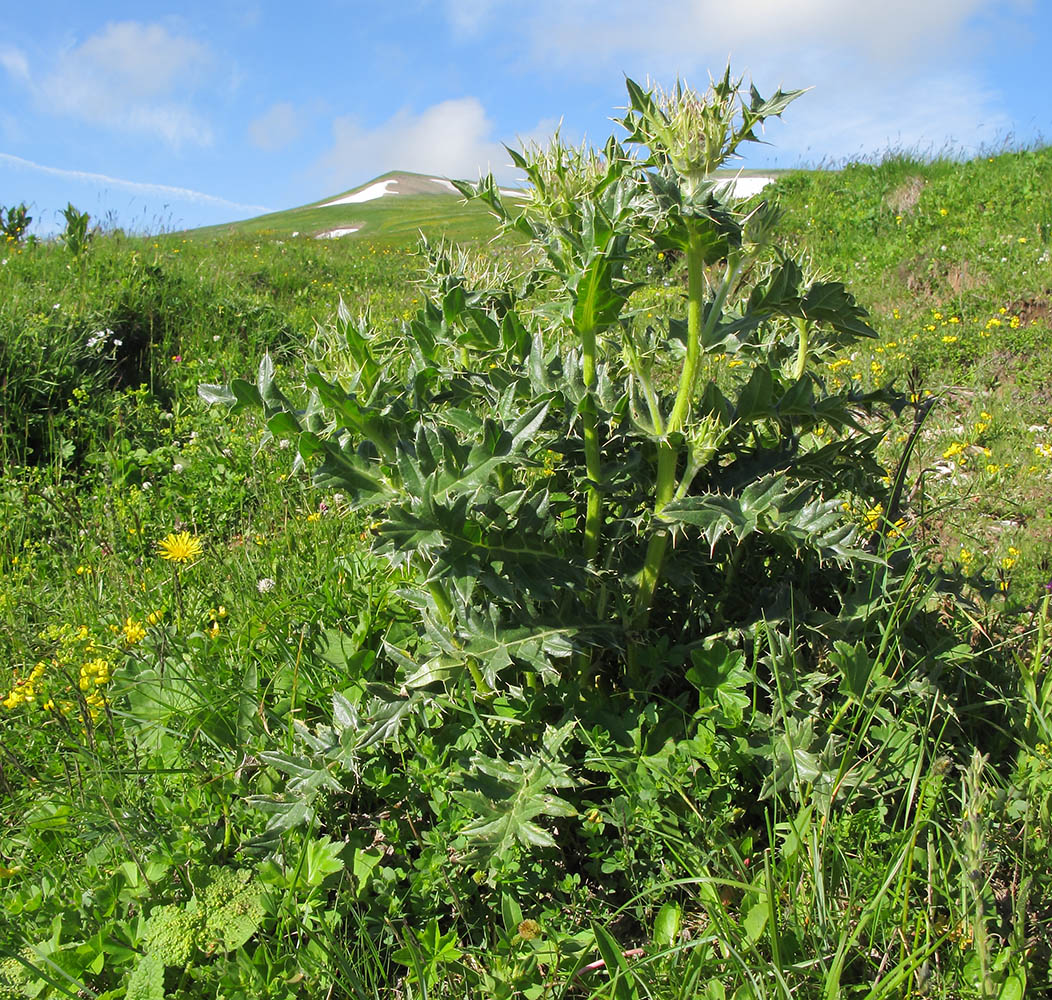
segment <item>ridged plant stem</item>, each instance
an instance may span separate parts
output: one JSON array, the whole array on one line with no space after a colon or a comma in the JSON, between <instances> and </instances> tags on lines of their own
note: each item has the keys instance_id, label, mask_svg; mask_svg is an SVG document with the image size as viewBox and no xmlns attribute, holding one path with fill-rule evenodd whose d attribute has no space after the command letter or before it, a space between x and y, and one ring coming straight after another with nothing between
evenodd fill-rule
<instances>
[{"instance_id":1,"label":"ridged plant stem","mask_svg":"<svg viewBox=\"0 0 1052 1000\"><path fill-rule=\"evenodd\" d=\"M595 326L580 330L582 341L582 372L586 393L581 409L582 428L584 444L586 473L589 481L586 496L586 513L584 531L584 556L589 563L594 563L599 553L602 530L602 496L598 485L601 478L601 450L598 427L596 402L593 395L596 381L596 358L597 340ZM584 681L591 674L592 660L590 652L582 650L575 655L575 666L579 677Z\"/></svg>"},{"instance_id":2,"label":"ridged plant stem","mask_svg":"<svg viewBox=\"0 0 1052 1000\"><path fill-rule=\"evenodd\" d=\"M449 629L454 642L456 641L453 635L455 622L452 604L441 582L437 580L430 580L427 585L428 591L444 624ZM480 698L487 699L494 695L493 689L489 686L477 664L473 658L466 657L466 664L475 686L476 693Z\"/></svg>"},{"instance_id":3,"label":"ridged plant stem","mask_svg":"<svg viewBox=\"0 0 1052 1000\"><path fill-rule=\"evenodd\" d=\"M687 250L688 287L686 355L673 408L665 425L665 435L659 444L654 513L656 519L675 493L679 448L669 437L682 427L694 395L696 379L700 364L702 340L702 315L704 296L704 259L699 237L692 231ZM635 628L643 628L648 623L654 595L657 588L668 543L668 531L658 528L650 538L637 590L633 614Z\"/></svg>"},{"instance_id":4,"label":"ridged plant stem","mask_svg":"<svg viewBox=\"0 0 1052 1000\"><path fill-rule=\"evenodd\" d=\"M594 326L582 331L582 374L587 395L582 407L582 423L585 453L586 472L589 480L586 512L584 553L589 563L596 558L600 547L602 520L602 497L598 486L601 476L600 448L595 401L593 396L596 380L596 332Z\"/></svg>"},{"instance_id":5,"label":"ridged plant stem","mask_svg":"<svg viewBox=\"0 0 1052 1000\"><path fill-rule=\"evenodd\" d=\"M796 318L796 324L799 334L799 341L798 352L793 371L793 376L794 380L798 380L803 377L806 367L808 352L809 331L807 321L802 317Z\"/></svg>"}]
</instances>

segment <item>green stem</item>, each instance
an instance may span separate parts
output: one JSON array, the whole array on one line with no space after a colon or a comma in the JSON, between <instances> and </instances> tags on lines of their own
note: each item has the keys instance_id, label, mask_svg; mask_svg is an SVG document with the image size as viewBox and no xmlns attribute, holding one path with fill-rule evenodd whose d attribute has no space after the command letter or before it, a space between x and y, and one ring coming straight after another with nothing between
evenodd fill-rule
<instances>
[{"instance_id":1,"label":"green stem","mask_svg":"<svg viewBox=\"0 0 1052 1000\"><path fill-rule=\"evenodd\" d=\"M687 331L686 357L673 407L664 429L665 435L659 445L654 515L656 519L676 493L676 475L679 448L669 437L681 429L685 423L694 400L704 340L712 331L728 294L738 275L740 266L740 254L732 253L728 259L725 274L712 303L707 320L703 321L704 292L704 253L698 233L692 231L689 237L687 253L688 280ZM667 532L657 528L649 542L634 604L633 625L636 629L645 628L648 623L654 595L658 586L668 542Z\"/></svg>"},{"instance_id":2,"label":"green stem","mask_svg":"<svg viewBox=\"0 0 1052 1000\"><path fill-rule=\"evenodd\" d=\"M808 351L809 329L806 319L802 317L797 317L796 324L799 334L799 343L797 356L793 371L793 376L794 380L798 380L802 378L805 371Z\"/></svg>"},{"instance_id":3,"label":"green stem","mask_svg":"<svg viewBox=\"0 0 1052 1000\"><path fill-rule=\"evenodd\" d=\"M668 433L677 430L683 425L694 397L695 385L702 352L702 322L704 295L704 256L698 233L692 229L688 240L687 257L688 279L687 328L686 358L681 374L679 386L667 427ZM710 316L715 312L715 304Z\"/></svg>"},{"instance_id":4,"label":"green stem","mask_svg":"<svg viewBox=\"0 0 1052 1000\"><path fill-rule=\"evenodd\" d=\"M582 374L587 394L582 404L581 414L585 456L586 473L589 481L586 497L586 512L584 532L584 554L587 561L592 564L598 555L600 547L603 513L602 496L598 485L601 478L601 454L594 389L596 381L596 329L592 326L580 331L582 339ZM591 670L591 652L582 651L575 655L575 666L582 683L587 683Z\"/></svg>"},{"instance_id":5,"label":"green stem","mask_svg":"<svg viewBox=\"0 0 1052 1000\"><path fill-rule=\"evenodd\" d=\"M453 606L441 582L437 580L430 580L427 584L427 589L435 604L442 621L450 631L451 637L455 642ZM480 698L487 699L492 697L495 693L486 681L474 658L465 655L465 661L469 672L475 685L476 693Z\"/></svg>"},{"instance_id":6,"label":"green stem","mask_svg":"<svg viewBox=\"0 0 1052 1000\"><path fill-rule=\"evenodd\" d=\"M585 558L591 562L598 554L601 535L602 513L602 499L598 484L601 476L600 445L597 423L596 407L593 393L596 381L596 329L592 326L581 331L582 339L582 373L587 395L582 408L582 422L585 452L586 472L589 480L585 527Z\"/></svg>"},{"instance_id":7,"label":"green stem","mask_svg":"<svg viewBox=\"0 0 1052 1000\"><path fill-rule=\"evenodd\" d=\"M587 491L587 504L585 526L585 557L590 562L594 560L598 554L601 536L602 498L598 486L601 474L599 438L594 400L589 396L584 402L582 410L582 419L584 439L586 472L589 480Z\"/></svg>"}]
</instances>

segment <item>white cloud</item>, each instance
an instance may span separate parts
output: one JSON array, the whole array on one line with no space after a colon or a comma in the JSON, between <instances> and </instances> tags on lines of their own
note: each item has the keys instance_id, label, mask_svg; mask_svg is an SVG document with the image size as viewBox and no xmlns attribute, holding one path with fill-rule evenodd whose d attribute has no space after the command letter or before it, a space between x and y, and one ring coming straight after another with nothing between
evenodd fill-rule
<instances>
[{"instance_id":1,"label":"white cloud","mask_svg":"<svg viewBox=\"0 0 1052 1000\"><path fill-rule=\"evenodd\" d=\"M530 62L549 72L591 82L611 79L625 71L643 81L648 73L666 87L679 76L704 90L710 73L720 74L729 61L734 72L751 74L764 94L778 86L815 88L787 111L784 122L769 129L780 151L813 149L821 157L880 151L888 146L925 147L952 141L964 146L1002 138L1012 126L996 89L983 81L975 54L984 43L991 24L1033 11L1034 0L882 0L878 3L819 0L648 0L644 15L635 0L535 0L525 11L507 0L476 0L477 14L500 24L513 19ZM454 29L463 15L449 13Z\"/></svg>"},{"instance_id":2,"label":"white cloud","mask_svg":"<svg viewBox=\"0 0 1052 1000\"><path fill-rule=\"evenodd\" d=\"M334 187L347 187L350 183L394 169L472 179L490 170L501 179L512 175L507 152L492 136L493 127L480 101L472 96L440 102L417 114L404 110L378 126L369 128L353 117L336 118L333 123L333 145L318 163Z\"/></svg>"},{"instance_id":3,"label":"white cloud","mask_svg":"<svg viewBox=\"0 0 1052 1000\"><path fill-rule=\"evenodd\" d=\"M495 10L500 4L500 0L445 0L444 5L447 17L455 33L465 36L472 37L478 34L488 23Z\"/></svg>"},{"instance_id":4,"label":"white cloud","mask_svg":"<svg viewBox=\"0 0 1052 1000\"><path fill-rule=\"evenodd\" d=\"M530 37L534 57L585 66L599 62L617 62L627 53L652 57L657 68L664 57L692 63L694 69L721 68L729 51L737 59L752 52L770 53L831 48L863 51L874 61L896 61L922 44L930 61L953 59L948 50L967 33L969 20L982 13L997 17L1032 8L1032 0L883 0L879 4L837 0L734 0L649 0L644 17L633 0L534 0L531 14L518 13L509 0L476 0L486 13L513 16ZM455 26L464 15L449 12L450 20Z\"/></svg>"},{"instance_id":5,"label":"white cloud","mask_svg":"<svg viewBox=\"0 0 1052 1000\"><path fill-rule=\"evenodd\" d=\"M299 111L289 102L280 102L273 105L265 112L250 123L248 129L250 139L258 148L268 151L275 151L286 147L295 141L303 130L303 112Z\"/></svg>"},{"instance_id":6,"label":"white cloud","mask_svg":"<svg viewBox=\"0 0 1052 1000\"><path fill-rule=\"evenodd\" d=\"M133 181L96 173L47 166L9 154L0 152L0 163L69 180L126 190L140 195L161 197L178 201L204 204L247 212L265 213L273 210L264 206L240 204L220 197L185 188L167 185Z\"/></svg>"},{"instance_id":7,"label":"white cloud","mask_svg":"<svg viewBox=\"0 0 1052 1000\"><path fill-rule=\"evenodd\" d=\"M0 64L6 72L20 82L29 82L29 66L27 58L23 52L10 46L0 46Z\"/></svg>"},{"instance_id":8,"label":"white cloud","mask_svg":"<svg viewBox=\"0 0 1052 1000\"><path fill-rule=\"evenodd\" d=\"M130 22L112 23L77 46L62 53L36 89L37 99L47 110L76 117L90 123L158 136L173 147L185 144L208 145L212 140L212 131L206 120L187 104L185 98L211 66L211 54L207 46L190 38L174 35L161 25Z\"/></svg>"}]
</instances>

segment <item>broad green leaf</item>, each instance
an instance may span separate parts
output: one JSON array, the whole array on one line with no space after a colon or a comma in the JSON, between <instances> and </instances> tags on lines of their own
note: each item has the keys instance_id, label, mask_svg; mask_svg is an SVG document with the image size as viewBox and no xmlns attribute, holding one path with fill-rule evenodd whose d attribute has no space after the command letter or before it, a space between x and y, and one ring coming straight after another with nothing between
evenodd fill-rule
<instances>
[{"instance_id":1,"label":"broad green leaf","mask_svg":"<svg viewBox=\"0 0 1052 1000\"><path fill-rule=\"evenodd\" d=\"M129 978L125 994L126 1000L164 1000L165 996L164 985L164 965L158 957L148 954L141 957Z\"/></svg>"},{"instance_id":2,"label":"broad green leaf","mask_svg":"<svg viewBox=\"0 0 1052 1000\"><path fill-rule=\"evenodd\" d=\"M770 908L766 899L761 899L749 907L742 921L742 925L748 941L754 945L759 941L767 925L770 913Z\"/></svg>"},{"instance_id":3,"label":"broad green leaf","mask_svg":"<svg viewBox=\"0 0 1052 1000\"><path fill-rule=\"evenodd\" d=\"M660 948L670 948L678 941L682 910L678 903L670 901L662 905L655 919L652 937L655 944Z\"/></svg>"}]
</instances>

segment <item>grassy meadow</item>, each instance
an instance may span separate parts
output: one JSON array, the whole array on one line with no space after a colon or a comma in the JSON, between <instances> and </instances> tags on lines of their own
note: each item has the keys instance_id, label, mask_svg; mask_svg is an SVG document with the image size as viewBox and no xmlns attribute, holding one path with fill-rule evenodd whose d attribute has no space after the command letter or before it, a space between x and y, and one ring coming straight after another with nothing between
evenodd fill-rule
<instances>
[{"instance_id":1,"label":"grassy meadow","mask_svg":"<svg viewBox=\"0 0 1052 1000\"><path fill-rule=\"evenodd\" d=\"M524 997L528 998L1011 997L1052 995L1052 678L1049 673L1052 510L1051 149L1032 149L950 163L895 155L837 170L788 172L764 193L782 216L749 215L760 201L697 212L609 164L579 163L581 183L497 241L482 189L459 224L428 231L426 195L347 207L385 213L374 234L318 241L264 224L249 231L6 243L0 257L0 996L130 998ZM541 178L567 175L530 161Z\"/></svg>"}]
</instances>

